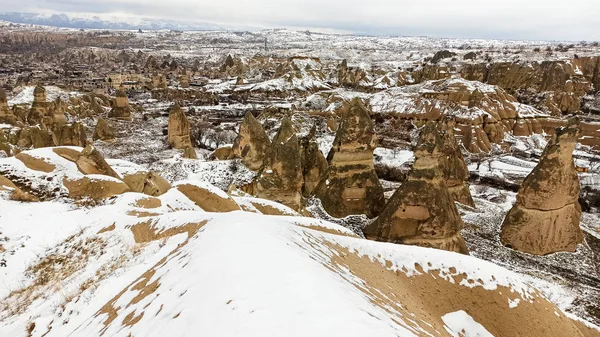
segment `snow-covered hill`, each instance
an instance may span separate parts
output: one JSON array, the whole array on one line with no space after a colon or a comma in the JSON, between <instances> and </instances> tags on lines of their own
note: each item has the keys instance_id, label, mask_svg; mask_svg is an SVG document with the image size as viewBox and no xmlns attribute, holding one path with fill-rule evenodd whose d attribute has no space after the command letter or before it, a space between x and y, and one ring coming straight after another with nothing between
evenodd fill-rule
<instances>
[{"instance_id":1,"label":"snow-covered hill","mask_svg":"<svg viewBox=\"0 0 600 337\"><path fill-rule=\"evenodd\" d=\"M173 184L173 188L159 197L128 192L99 203L80 203L63 197L44 202L25 203L11 200L11 187L0 183L0 255L5 266L0 267L0 336L46 337L61 336L199 336L439 336L470 337L549 336L598 337L600 332L563 312L522 277L495 264L472 257L433 249L368 241L345 228L322 220L301 217L274 203L251 198L231 197L207 183L186 181ZM0 159L3 169L14 168L11 175L30 175L32 180L44 175L49 180L65 181L58 175L77 170L52 149L38 149L18 158ZM134 168L123 161L109 160L109 165ZM244 210L227 211L227 203Z\"/></svg>"}]
</instances>

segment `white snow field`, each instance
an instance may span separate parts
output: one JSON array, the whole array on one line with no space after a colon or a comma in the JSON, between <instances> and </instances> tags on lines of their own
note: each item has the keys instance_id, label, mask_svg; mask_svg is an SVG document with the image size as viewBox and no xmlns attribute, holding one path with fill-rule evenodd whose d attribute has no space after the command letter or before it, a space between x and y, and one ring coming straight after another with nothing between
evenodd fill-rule
<instances>
[{"instance_id":1,"label":"white snow field","mask_svg":"<svg viewBox=\"0 0 600 337\"><path fill-rule=\"evenodd\" d=\"M526 316L533 314L554 330L546 330L547 336L564 336L565 331L581 336L572 321L517 275L494 264L471 257L432 249L374 242L359 238L345 228L320 220L290 216L270 216L249 212L209 213L192 206L179 211L162 207L143 213L139 201L148 197L135 193L127 193L101 206L82 208L66 202L56 201L26 204L1 198L0 203L0 224L7 267L0 268L0 336L246 336L511 336L506 330L525 331L537 323ZM172 190L161 197L164 205L184 204ZM508 325L497 319L511 320Z\"/></svg>"}]
</instances>

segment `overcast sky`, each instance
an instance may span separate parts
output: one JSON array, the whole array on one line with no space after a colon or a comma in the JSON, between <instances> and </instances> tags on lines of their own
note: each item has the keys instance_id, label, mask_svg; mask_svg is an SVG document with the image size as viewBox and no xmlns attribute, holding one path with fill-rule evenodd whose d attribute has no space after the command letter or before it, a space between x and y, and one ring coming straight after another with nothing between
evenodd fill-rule
<instances>
[{"instance_id":1,"label":"overcast sky","mask_svg":"<svg viewBox=\"0 0 600 337\"><path fill-rule=\"evenodd\" d=\"M214 23L234 27L252 27L261 28L290 27L302 29L329 30L376 35L427 36L446 37L516 39L566 40L578 41L583 40L600 40L600 0L494 0L366 0L362 1L348 0L154 0L3 0L3 10L13 12L55 12L71 14L82 13L100 15L138 16Z\"/></svg>"}]
</instances>

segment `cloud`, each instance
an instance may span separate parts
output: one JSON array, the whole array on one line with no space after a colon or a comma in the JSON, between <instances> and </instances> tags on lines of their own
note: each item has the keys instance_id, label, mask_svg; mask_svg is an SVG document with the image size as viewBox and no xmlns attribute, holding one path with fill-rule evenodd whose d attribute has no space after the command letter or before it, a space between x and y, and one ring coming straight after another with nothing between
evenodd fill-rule
<instances>
[{"instance_id":1,"label":"cloud","mask_svg":"<svg viewBox=\"0 0 600 337\"><path fill-rule=\"evenodd\" d=\"M423 35L439 37L455 37L511 39L580 40L598 40L600 28L600 2L593 0L552 1L544 0L506 0L500 1L478 0L394 0L300 0L292 1L270 0L230 0L226 1L184 0L36 0L21 1L7 0L12 11L50 11L72 13L88 13L98 15L114 13L178 20L210 22L235 26L321 28L342 30L358 33L380 35Z\"/></svg>"}]
</instances>

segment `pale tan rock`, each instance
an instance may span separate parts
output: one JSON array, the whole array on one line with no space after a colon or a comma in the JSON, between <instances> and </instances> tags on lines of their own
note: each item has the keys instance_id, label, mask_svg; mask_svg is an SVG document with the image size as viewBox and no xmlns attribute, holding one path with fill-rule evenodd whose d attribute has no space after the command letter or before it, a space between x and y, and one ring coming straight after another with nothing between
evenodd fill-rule
<instances>
[{"instance_id":1,"label":"pale tan rock","mask_svg":"<svg viewBox=\"0 0 600 337\"><path fill-rule=\"evenodd\" d=\"M226 146L218 148L209 156L210 161L211 160L226 160L231 156L232 150L232 146Z\"/></svg>"},{"instance_id":2,"label":"pale tan rock","mask_svg":"<svg viewBox=\"0 0 600 337\"><path fill-rule=\"evenodd\" d=\"M450 193L454 200L468 206L474 207L475 205L468 186L469 172L465 161L456 139L454 130L455 122L453 119L444 119L438 123L438 130L442 142L435 145L440 149L434 152L439 154L438 160L441 173Z\"/></svg>"},{"instance_id":3,"label":"pale tan rock","mask_svg":"<svg viewBox=\"0 0 600 337\"><path fill-rule=\"evenodd\" d=\"M108 122L103 118L99 118L95 128L94 133L92 139L95 140L101 140L106 141L113 140L115 137L115 132Z\"/></svg>"},{"instance_id":4,"label":"pale tan rock","mask_svg":"<svg viewBox=\"0 0 600 337\"><path fill-rule=\"evenodd\" d=\"M517 250L537 255L544 255L557 252L573 252L577 250L577 245L583 242L583 234L579 225L581 217L581 208L578 201L580 188L579 180L572 155L579 133L579 129L573 125L563 128L559 128L545 149L537 166L526 178L519 190L516 203L508 213L503 223L500 236L502 243Z\"/></svg>"},{"instance_id":5,"label":"pale tan rock","mask_svg":"<svg viewBox=\"0 0 600 337\"><path fill-rule=\"evenodd\" d=\"M197 159L197 155L195 149L192 147L186 147L184 150L183 154L183 158L192 159Z\"/></svg>"},{"instance_id":6,"label":"pale tan rock","mask_svg":"<svg viewBox=\"0 0 600 337\"><path fill-rule=\"evenodd\" d=\"M109 118L114 118L122 120L131 121L132 119L131 110L132 110L129 104L127 95L122 86L119 90L117 90L113 108L111 110L108 115Z\"/></svg>"},{"instance_id":7,"label":"pale tan rock","mask_svg":"<svg viewBox=\"0 0 600 337\"><path fill-rule=\"evenodd\" d=\"M304 183L302 191L304 196L307 197L312 196L319 183L322 181L327 173L328 165L326 158L320 150L316 141L316 128L314 125L308 136L303 140L302 149L302 156Z\"/></svg>"},{"instance_id":8,"label":"pale tan rock","mask_svg":"<svg viewBox=\"0 0 600 337\"><path fill-rule=\"evenodd\" d=\"M128 174L123 174L123 180L133 192L143 193L152 196L159 196L167 192L171 187L170 183L160 175L154 172L141 171L136 173Z\"/></svg>"},{"instance_id":9,"label":"pale tan rock","mask_svg":"<svg viewBox=\"0 0 600 337\"><path fill-rule=\"evenodd\" d=\"M55 124L53 128L52 137L54 145L61 146L74 146L85 147L87 142L87 136L85 130L85 128L81 122L77 122L72 124Z\"/></svg>"},{"instance_id":10,"label":"pale tan rock","mask_svg":"<svg viewBox=\"0 0 600 337\"><path fill-rule=\"evenodd\" d=\"M214 190L214 187L203 186L199 184L184 183L176 186L177 189L191 200L198 206L205 211L210 212L228 212L241 210L238 204L224 192L220 193Z\"/></svg>"},{"instance_id":11,"label":"pale tan rock","mask_svg":"<svg viewBox=\"0 0 600 337\"><path fill-rule=\"evenodd\" d=\"M119 179L121 179L120 175L114 171L110 165L106 161L100 152L96 148L91 145L87 145L84 149L79 156L76 162L77 167L82 173L87 175L92 174L100 174L108 176Z\"/></svg>"},{"instance_id":12,"label":"pale tan rock","mask_svg":"<svg viewBox=\"0 0 600 337\"><path fill-rule=\"evenodd\" d=\"M315 191L315 195L320 199L325 210L331 215L339 218L354 214L365 214L371 218L377 216L384 206L383 189L375 172L374 165L373 152L377 144L377 139L369 113L359 99L353 99L343 114L332 148L327 157L329 167L326 176L319 184Z\"/></svg>"},{"instance_id":13,"label":"pale tan rock","mask_svg":"<svg viewBox=\"0 0 600 337\"><path fill-rule=\"evenodd\" d=\"M239 133L234 142L230 159L241 158L243 164L247 166L250 169L256 171L262 167L264 158L271 143L263 127L262 126L251 113L247 113L244 118L240 126Z\"/></svg>"},{"instance_id":14,"label":"pale tan rock","mask_svg":"<svg viewBox=\"0 0 600 337\"><path fill-rule=\"evenodd\" d=\"M303 183L302 167L298 140L294 129L292 123L289 118L285 117L282 121L281 125L268 150L262 167L254 182L254 190L257 197L279 202L295 210L301 209L301 190Z\"/></svg>"},{"instance_id":15,"label":"pale tan rock","mask_svg":"<svg viewBox=\"0 0 600 337\"><path fill-rule=\"evenodd\" d=\"M469 254L465 242L461 235L460 231L464 225L453 199L444 181L440 166L439 157L442 149L440 145L443 141L434 122L429 122L422 128L419 141L414 150L416 160L407 180L394 193L377 219L366 227L363 231L367 239L435 248Z\"/></svg>"},{"instance_id":16,"label":"pale tan rock","mask_svg":"<svg viewBox=\"0 0 600 337\"><path fill-rule=\"evenodd\" d=\"M178 149L184 149L192 147L190 135L190 128L189 123L185 114L178 104L175 104L172 108L169 115L168 126L168 142L173 148Z\"/></svg>"}]
</instances>

